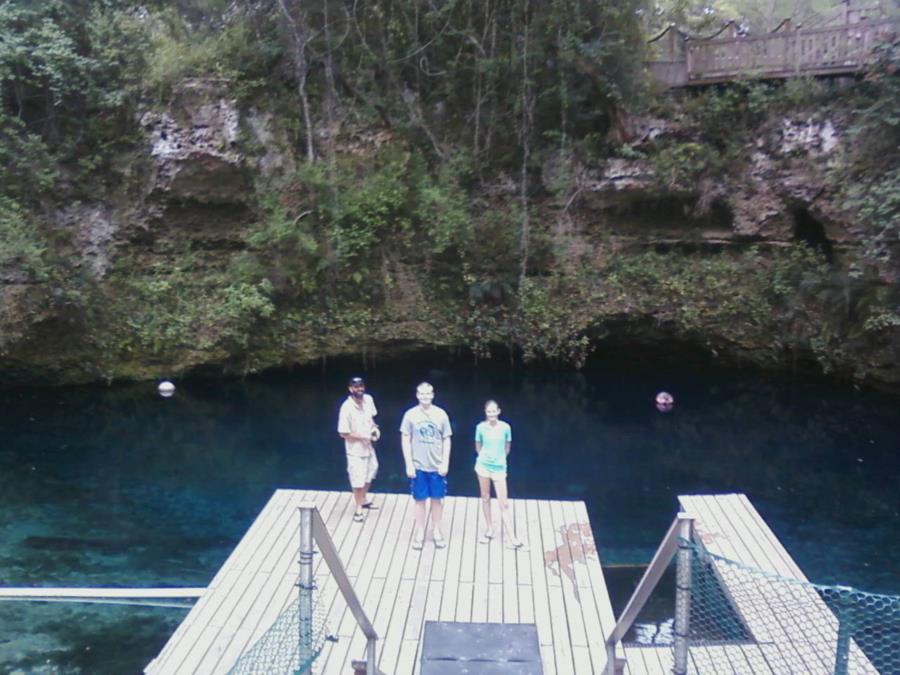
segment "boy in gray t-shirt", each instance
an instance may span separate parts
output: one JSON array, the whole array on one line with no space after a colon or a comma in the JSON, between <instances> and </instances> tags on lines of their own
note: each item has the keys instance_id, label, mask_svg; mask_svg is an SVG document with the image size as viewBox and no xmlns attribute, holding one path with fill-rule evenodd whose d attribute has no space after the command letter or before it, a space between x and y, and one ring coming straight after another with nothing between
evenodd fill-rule
<instances>
[{"instance_id":1,"label":"boy in gray t-shirt","mask_svg":"<svg viewBox=\"0 0 900 675\"><path fill-rule=\"evenodd\" d=\"M449 468L452 432L448 416L444 410L433 405L434 390L431 384L423 381L416 389L418 405L406 411L400 424L401 442L407 475L410 479L411 492L416 504L415 514L416 526L412 546L416 551L423 547L426 522L426 502L430 497L434 540L436 548L444 548L446 543L441 530L442 510L442 500L447 491L447 475Z\"/></svg>"}]
</instances>

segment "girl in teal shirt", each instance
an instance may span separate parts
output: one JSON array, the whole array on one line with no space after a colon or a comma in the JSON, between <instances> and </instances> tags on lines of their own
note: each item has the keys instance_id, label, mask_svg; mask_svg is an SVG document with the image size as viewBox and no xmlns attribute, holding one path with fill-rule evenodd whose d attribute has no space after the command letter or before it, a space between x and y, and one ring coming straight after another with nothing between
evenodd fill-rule
<instances>
[{"instance_id":1,"label":"girl in teal shirt","mask_svg":"<svg viewBox=\"0 0 900 675\"><path fill-rule=\"evenodd\" d=\"M507 457L511 449L511 426L499 419L500 409L496 401L490 400L485 403L485 420L477 425L475 433L475 446L477 454L475 469L478 479L485 522L485 529L480 539L481 543L486 543L494 537L491 508L491 484L493 484L501 512L502 522L508 533L508 545L512 548L520 548L523 544L515 535L511 514L508 507L507 476Z\"/></svg>"}]
</instances>

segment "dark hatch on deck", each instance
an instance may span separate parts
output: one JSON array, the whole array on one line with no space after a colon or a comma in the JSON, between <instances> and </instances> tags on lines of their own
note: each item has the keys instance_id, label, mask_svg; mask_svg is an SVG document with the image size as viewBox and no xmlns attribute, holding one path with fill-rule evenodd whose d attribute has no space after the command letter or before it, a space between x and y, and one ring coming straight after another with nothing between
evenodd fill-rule
<instances>
[{"instance_id":1,"label":"dark hatch on deck","mask_svg":"<svg viewBox=\"0 0 900 675\"><path fill-rule=\"evenodd\" d=\"M537 630L535 624L507 624L427 621L425 625L423 642L421 675L460 675L464 674L481 675L543 675Z\"/></svg>"}]
</instances>

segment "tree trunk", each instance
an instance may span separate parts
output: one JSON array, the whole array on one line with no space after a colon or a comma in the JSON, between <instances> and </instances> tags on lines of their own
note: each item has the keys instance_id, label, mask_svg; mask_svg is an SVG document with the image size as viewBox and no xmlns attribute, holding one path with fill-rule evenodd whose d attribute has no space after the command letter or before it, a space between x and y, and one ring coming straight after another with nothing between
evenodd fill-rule
<instances>
[{"instance_id":1,"label":"tree trunk","mask_svg":"<svg viewBox=\"0 0 900 675\"><path fill-rule=\"evenodd\" d=\"M522 56L522 107L521 134L522 156L520 188L522 219L520 238L520 250L521 262L519 284L521 288L526 278L528 266L530 229L530 223L528 193L528 165L530 157L530 140L533 112L533 98L529 67L530 0L524 0Z\"/></svg>"},{"instance_id":2,"label":"tree trunk","mask_svg":"<svg viewBox=\"0 0 900 675\"><path fill-rule=\"evenodd\" d=\"M325 44L325 53L324 66L326 85L324 101L324 112L327 128L327 148L329 164L332 169L335 153L335 139L337 132L337 117L336 112L338 103L334 71L332 36L329 12L329 0L323 0L323 17Z\"/></svg>"},{"instance_id":3,"label":"tree trunk","mask_svg":"<svg viewBox=\"0 0 900 675\"><path fill-rule=\"evenodd\" d=\"M310 37L310 33L299 6L295 17L287 5L288 0L277 0L284 21L290 47L291 56L297 81L298 92L306 133L306 149L307 161L311 163L315 161L314 132L310 110L310 105L306 89L309 67L306 53Z\"/></svg>"}]
</instances>

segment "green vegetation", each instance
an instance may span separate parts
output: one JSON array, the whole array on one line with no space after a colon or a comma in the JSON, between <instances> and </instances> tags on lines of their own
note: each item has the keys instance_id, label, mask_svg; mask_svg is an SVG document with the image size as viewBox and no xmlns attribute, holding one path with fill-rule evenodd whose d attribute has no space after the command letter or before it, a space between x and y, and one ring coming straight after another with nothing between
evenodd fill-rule
<instances>
[{"instance_id":1,"label":"green vegetation","mask_svg":"<svg viewBox=\"0 0 900 675\"><path fill-rule=\"evenodd\" d=\"M40 237L28 212L14 201L6 197L0 196L0 271L9 271L16 270L30 280L34 281L42 279L46 273L46 264L44 258L47 246Z\"/></svg>"},{"instance_id":2,"label":"green vegetation","mask_svg":"<svg viewBox=\"0 0 900 675\"><path fill-rule=\"evenodd\" d=\"M849 127L849 138L843 162L831 172L831 182L838 188L843 207L868 225L871 232L867 242L867 257L888 262L891 258L889 243L900 237L900 79L897 74L900 69L900 41L881 48L878 62L856 89L850 103L854 108Z\"/></svg>"},{"instance_id":3,"label":"green vegetation","mask_svg":"<svg viewBox=\"0 0 900 675\"><path fill-rule=\"evenodd\" d=\"M524 358L580 367L611 326L670 335L773 366L793 352L815 355L823 367L843 372L869 345L884 346L900 323L897 291L884 281L893 267L900 209L900 93L896 45L862 81L837 92L818 82L737 83L674 97L650 98L640 67L649 19L635 0L596 3L585 0L453 2L316 0L234 3L218 0L35 2L13 0L0 5L0 267L4 296L5 348L39 315L47 332L62 332L87 371L109 379L213 362L238 372L395 343L465 346L482 359L503 348ZM655 170L659 194L697 199L692 219L745 180L750 146L788 114L834 117L852 140L844 154L814 169L866 234L865 246L827 264L812 247L758 248L721 252L620 248L609 236L601 214L578 211L587 176L609 156L646 161ZM177 204L185 220L169 222L166 207L134 224L125 215L98 234L58 220L64 206L104 204L120 215L124 204L143 203L149 170L139 121L146 110L174 114L180 88L194 78L241 108L270 118L288 160L283 170L255 177L243 204L214 235L202 230L215 216L188 198ZM620 132L629 113L640 110L668 119L676 130L653 142L623 146ZM234 153L261 158L264 141L244 128ZM82 248L94 246L110 258L99 273L90 266ZM658 16L686 14L689 2L662 7Z\"/></svg>"},{"instance_id":4,"label":"green vegetation","mask_svg":"<svg viewBox=\"0 0 900 675\"><path fill-rule=\"evenodd\" d=\"M0 179L4 195L32 202L57 187L62 174L69 176L73 191L86 188L99 169L107 169L117 150L126 142L133 123L127 116L138 95L147 40L138 17L128 9L128 3L111 1L76 3L54 0L40 3L7 2L0 5L0 80L4 93L0 113Z\"/></svg>"}]
</instances>

